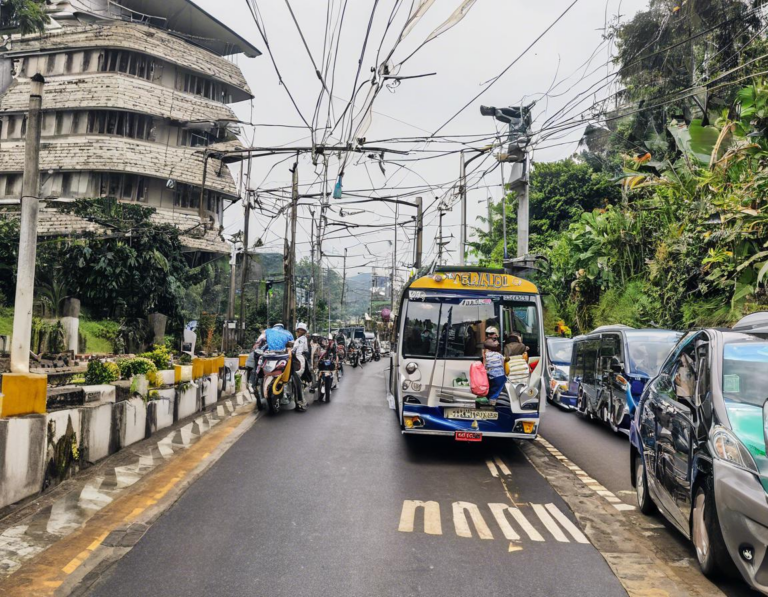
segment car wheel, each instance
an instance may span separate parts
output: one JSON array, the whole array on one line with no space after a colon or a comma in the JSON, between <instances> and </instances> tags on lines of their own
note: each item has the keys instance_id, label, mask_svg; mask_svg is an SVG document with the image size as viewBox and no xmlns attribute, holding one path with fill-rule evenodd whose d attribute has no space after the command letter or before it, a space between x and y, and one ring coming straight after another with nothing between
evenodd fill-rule
<instances>
[{"instance_id":1,"label":"car wheel","mask_svg":"<svg viewBox=\"0 0 768 597\"><path fill-rule=\"evenodd\" d=\"M656 507L649 493L648 482L643 458L637 455L635 463L635 476L636 496L640 512L646 515L650 515L656 513Z\"/></svg>"},{"instance_id":2,"label":"car wheel","mask_svg":"<svg viewBox=\"0 0 768 597\"><path fill-rule=\"evenodd\" d=\"M579 387L577 395L577 411L581 414L585 416L587 415L587 407L588 409L586 395L581 387Z\"/></svg>"},{"instance_id":3,"label":"car wheel","mask_svg":"<svg viewBox=\"0 0 768 597\"><path fill-rule=\"evenodd\" d=\"M607 408L608 420L610 427L614 433L619 434L621 422L623 418L623 409L621 404L611 399ZM618 414L620 411L622 414Z\"/></svg>"},{"instance_id":4,"label":"car wheel","mask_svg":"<svg viewBox=\"0 0 768 597\"><path fill-rule=\"evenodd\" d=\"M732 572L734 565L727 550L720 526L715 503L713 481L712 477L708 477L696 490L693 501L693 508L691 518L691 535L699 565L705 576L712 578Z\"/></svg>"}]
</instances>

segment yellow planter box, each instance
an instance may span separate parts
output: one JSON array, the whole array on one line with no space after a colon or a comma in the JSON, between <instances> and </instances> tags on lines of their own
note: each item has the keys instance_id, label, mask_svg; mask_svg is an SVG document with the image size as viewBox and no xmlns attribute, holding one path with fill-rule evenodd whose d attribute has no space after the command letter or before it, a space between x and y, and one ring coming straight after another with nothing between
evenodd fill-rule
<instances>
[{"instance_id":1,"label":"yellow planter box","mask_svg":"<svg viewBox=\"0 0 768 597\"><path fill-rule=\"evenodd\" d=\"M198 379L204 376L204 359L200 358L194 358L192 363L193 371L193 379Z\"/></svg>"},{"instance_id":2,"label":"yellow planter box","mask_svg":"<svg viewBox=\"0 0 768 597\"><path fill-rule=\"evenodd\" d=\"M249 355L247 354L240 354L239 357L239 367L241 368L245 368L247 360Z\"/></svg>"},{"instance_id":3,"label":"yellow planter box","mask_svg":"<svg viewBox=\"0 0 768 597\"><path fill-rule=\"evenodd\" d=\"M193 377L193 365L174 365L174 375L175 383L188 382L192 381Z\"/></svg>"},{"instance_id":4,"label":"yellow planter box","mask_svg":"<svg viewBox=\"0 0 768 597\"><path fill-rule=\"evenodd\" d=\"M225 366L225 357L224 355L220 355L218 358L218 370L220 370L224 368Z\"/></svg>"},{"instance_id":5,"label":"yellow planter box","mask_svg":"<svg viewBox=\"0 0 768 597\"><path fill-rule=\"evenodd\" d=\"M47 375L4 373L2 377L2 395L0 395L0 417L4 418L14 416L33 414L45 414L47 410Z\"/></svg>"}]
</instances>

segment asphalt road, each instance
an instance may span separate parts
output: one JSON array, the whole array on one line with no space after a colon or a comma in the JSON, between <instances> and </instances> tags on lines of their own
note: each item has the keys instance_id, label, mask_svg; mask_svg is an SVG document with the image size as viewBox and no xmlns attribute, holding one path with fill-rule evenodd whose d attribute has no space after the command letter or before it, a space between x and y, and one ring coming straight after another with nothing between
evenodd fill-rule
<instances>
[{"instance_id":1,"label":"asphalt road","mask_svg":"<svg viewBox=\"0 0 768 597\"><path fill-rule=\"evenodd\" d=\"M595 597L627 595L601 556L581 535L567 506L511 442L489 442L470 446L439 438L404 438L385 399L384 362L348 372L330 404L313 404L305 415L287 411L276 417L263 417L201 478L91 590L91 596L248 596L429 596L464 595L495 596L520 595L549 597L583 595Z\"/></svg>"},{"instance_id":2,"label":"asphalt road","mask_svg":"<svg viewBox=\"0 0 768 597\"><path fill-rule=\"evenodd\" d=\"M631 473L629 463L630 444L627 435L614 433L607 424L589 420L573 412L563 410L551 404L547 404L540 428L540 434L577 465L608 489L628 503L635 504L634 492L631 482Z\"/></svg>"}]
</instances>

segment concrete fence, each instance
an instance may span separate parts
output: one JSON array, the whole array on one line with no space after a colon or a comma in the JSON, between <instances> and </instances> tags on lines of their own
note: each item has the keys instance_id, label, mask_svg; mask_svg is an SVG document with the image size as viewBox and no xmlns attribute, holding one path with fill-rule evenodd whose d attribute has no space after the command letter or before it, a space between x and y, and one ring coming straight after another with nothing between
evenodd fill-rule
<instances>
[{"instance_id":1,"label":"concrete fence","mask_svg":"<svg viewBox=\"0 0 768 597\"><path fill-rule=\"evenodd\" d=\"M173 370L159 372L160 387L150 388L144 379L105 385L73 387L71 399L61 400L62 389L46 389L45 376L7 374L3 376L3 392L0 396L0 509L41 492L76 474L79 470L201 411L215 409L218 401L236 394L235 377L240 365L240 359L213 358L193 359L192 365L176 365ZM52 404L68 406L53 411Z\"/></svg>"}]
</instances>

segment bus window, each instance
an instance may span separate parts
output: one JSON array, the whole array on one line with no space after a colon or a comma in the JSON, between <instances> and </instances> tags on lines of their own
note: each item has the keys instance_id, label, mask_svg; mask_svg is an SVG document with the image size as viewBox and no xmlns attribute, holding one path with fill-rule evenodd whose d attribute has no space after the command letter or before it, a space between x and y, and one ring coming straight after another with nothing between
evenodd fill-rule
<instances>
[{"instance_id":1,"label":"bus window","mask_svg":"<svg viewBox=\"0 0 768 597\"><path fill-rule=\"evenodd\" d=\"M440 356L451 359L460 358L476 358L481 356L485 329L493 325L498 325L495 316L495 306L490 299L480 299L488 302L476 304L464 304L467 300L457 304L444 303L441 318L441 343Z\"/></svg>"},{"instance_id":2,"label":"bus window","mask_svg":"<svg viewBox=\"0 0 768 597\"><path fill-rule=\"evenodd\" d=\"M575 342L574 347L573 362L571 368L571 378L581 380L584 374L584 359L586 346L586 342Z\"/></svg>"},{"instance_id":3,"label":"bus window","mask_svg":"<svg viewBox=\"0 0 768 597\"><path fill-rule=\"evenodd\" d=\"M609 372L610 370L611 358L615 356L621 361L621 347L620 336L613 334L614 335L603 336L600 351L600 357L598 365L601 373Z\"/></svg>"},{"instance_id":4,"label":"bus window","mask_svg":"<svg viewBox=\"0 0 768 597\"><path fill-rule=\"evenodd\" d=\"M535 304L519 303L512 303L508 302L504 304L504 319L503 332L505 336L505 341L510 334L516 333L522 337L522 342L529 347L529 356L541 356L541 342L539 320L537 313L537 308Z\"/></svg>"},{"instance_id":5,"label":"bus window","mask_svg":"<svg viewBox=\"0 0 768 597\"><path fill-rule=\"evenodd\" d=\"M584 384L596 384L596 379L595 372L600 344L600 340L592 340L586 343L585 342L584 355L584 372L582 380Z\"/></svg>"},{"instance_id":6,"label":"bus window","mask_svg":"<svg viewBox=\"0 0 768 597\"><path fill-rule=\"evenodd\" d=\"M440 308L440 303L416 302L408 302L402 341L403 351L403 356L410 357L434 358L436 354L437 342L437 331L439 322Z\"/></svg>"}]
</instances>

